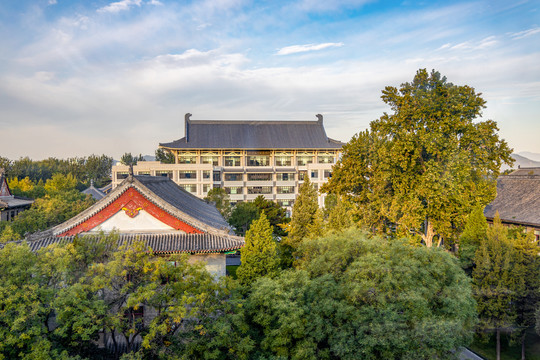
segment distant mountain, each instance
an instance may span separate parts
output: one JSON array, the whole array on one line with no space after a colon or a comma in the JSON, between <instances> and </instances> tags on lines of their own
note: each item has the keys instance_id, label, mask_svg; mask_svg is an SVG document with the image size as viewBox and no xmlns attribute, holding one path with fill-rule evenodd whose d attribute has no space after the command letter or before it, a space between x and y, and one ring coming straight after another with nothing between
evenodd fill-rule
<instances>
[{"instance_id":1,"label":"distant mountain","mask_svg":"<svg viewBox=\"0 0 540 360\"><path fill-rule=\"evenodd\" d=\"M517 153L517 154L534 161L540 161L540 153L536 153L524 151Z\"/></svg>"},{"instance_id":2,"label":"distant mountain","mask_svg":"<svg viewBox=\"0 0 540 360\"><path fill-rule=\"evenodd\" d=\"M515 161L513 166L511 167L504 165L501 167L501 171L503 171L509 169L516 169L519 167L540 167L540 161L534 161L529 158L514 153L511 156Z\"/></svg>"},{"instance_id":3,"label":"distant mountain","mask_svg":"<svg viewBox=\"0 0 540 360\"><path fill-rule=\"evenodd\" d=\"M156 161L156 160L155 156L149 155L144 155L143 157L144 161Z\"/></svg>"}]
</instances>

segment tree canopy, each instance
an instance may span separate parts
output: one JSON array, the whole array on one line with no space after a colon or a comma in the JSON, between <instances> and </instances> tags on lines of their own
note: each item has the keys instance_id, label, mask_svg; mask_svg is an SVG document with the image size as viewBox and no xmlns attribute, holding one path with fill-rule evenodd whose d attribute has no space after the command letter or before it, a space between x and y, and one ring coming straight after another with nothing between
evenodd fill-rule
<instances>
[{"instance_id":1,"label":"tree canopy","mask_svg":"<svg viewBox=\"0 0 540 360\"><path fill-rule=\"evenodd\" d=\"M359 221L377 231L394 230L401 234L416 233L427 246L437 245L444 238L455 237L455 230L463 227L466 217L474 207L485 205L495 198L496 179L503 163L512 164L511 151L506 142L497 135L497 125L493 120L476 121L485 106L485 100L471 87L454 85L436 71L429 73L421 68L411 83L403 83L399 88L388 86L382 92L382 99L393 110L370 123L370 129L356 135L343 147L343 155L334 168L332 177L322 191L340 194L357 204L356 215Z\"/></svg>"},{"instance_id":2,"label":"tree canopy","mask_svg":"<svg viewBox=\"0 0 540 360\"><path fill-rule=\"evenodd\" d=\"M380 238L368 238L357 230L350 231L316 239L305 239L300 248L301 260L299 269L285 271L275 278L265 277L254 283L245 304L246 318L256 343L254 358L323 359L449 359L454 357L454 350L470 342L475 321L475 303L471 293L470 282L451 255L441 250L432 250L421 247L413 247L402 241L390 241Z\"/></svg>"}]
</instances>

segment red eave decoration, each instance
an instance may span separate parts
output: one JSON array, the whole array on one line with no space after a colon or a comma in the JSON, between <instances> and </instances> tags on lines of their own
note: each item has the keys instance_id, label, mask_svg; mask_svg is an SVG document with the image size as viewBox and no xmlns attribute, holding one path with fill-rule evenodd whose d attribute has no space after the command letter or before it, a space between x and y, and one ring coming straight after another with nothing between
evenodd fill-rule
<instances>
[{"instance_id":1,"label":"red eave decoration","mask_svg":"<svg viewBox=\"0 0 540 360\"><path fill-rule=\"evenodd\" d=\"M59 237L76 235L80 233L89 231L104 222L118 212L124 210L128 216L133 217L137 216L140 210L144 210L162 222L172 227L177 230L181 230L187 233L203 233L202 231L191 226L171 215L167 212L163 210L147 199L133 187L127 190L118 198L99 212L80 224L56 236Z\"/></svg>"}]
</instances>

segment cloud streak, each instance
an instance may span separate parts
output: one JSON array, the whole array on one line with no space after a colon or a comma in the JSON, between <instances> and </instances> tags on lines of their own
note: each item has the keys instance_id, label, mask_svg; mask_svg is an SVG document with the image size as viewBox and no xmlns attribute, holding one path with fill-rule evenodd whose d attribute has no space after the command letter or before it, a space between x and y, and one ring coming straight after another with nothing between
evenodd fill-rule
<instances>
[{"instance_id":1,"label":"cloud streak","mask_svg":"<svg viewBox=\"0 0 540 360\"><path fill-rule=\"evenodd\" d=\"M129 10L131 7L136 6L140 7L141 3L142 0L121 0L123 1L114 2L97 10L98 13L117 13L123 11Z\"/></svg>"},{"instance_id":2,"label":"cloud streak","mask_svg":"<svg viewBox=\"0 0 540 360\"><path fill-rule=\"evenodd\" d=\"M344 45L344 43L340 42L338 43L327 43L315 44L295 45L284 47L277 51L276 55L287 55L314 51L318 51L329 48L334 47L340 47Z\"/></svg>"}]
</instances>

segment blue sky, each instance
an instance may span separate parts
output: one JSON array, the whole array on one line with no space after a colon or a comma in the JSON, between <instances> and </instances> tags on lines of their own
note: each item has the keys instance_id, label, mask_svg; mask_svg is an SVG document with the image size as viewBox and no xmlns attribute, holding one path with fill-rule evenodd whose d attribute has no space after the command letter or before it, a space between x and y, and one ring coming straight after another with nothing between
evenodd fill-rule
<instances>
[{"instance_id":1,"label":"blue sky","mask_svg":"<svg viewBox=\"0 0 540 360\"><path fill-rule=\"evenodd\" d=\"M328 136L344 141L368 127L370 122L390 109L380 100L381 90L388 85L397 86L412 79L418 68L436 69L455 84L473 86L488 101L483 118L498 121L501 135L517 151L540 152L540 1L406 1L326 0L270 1L226 0L204 1L128 0L118 1L3 0L0 4L0 154L13 159L27 155L33 158L80 156L104 153L118 158L125 152L152 154L159 144L183 137L183 115L189 111L194 119L316 120L315 114L322 113Z\"/></svg>"}]
</instances>

